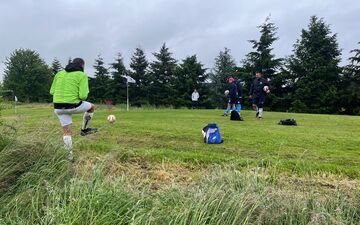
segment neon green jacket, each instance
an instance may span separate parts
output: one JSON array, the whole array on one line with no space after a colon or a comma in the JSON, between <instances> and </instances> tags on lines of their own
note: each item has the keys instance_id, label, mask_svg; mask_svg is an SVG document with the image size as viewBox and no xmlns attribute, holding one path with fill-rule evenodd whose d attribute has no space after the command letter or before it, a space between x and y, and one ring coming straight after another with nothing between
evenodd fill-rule
<instances>
[{"instance_id":1,"label":"neon green jacket","mask_svg":"<svg viewBox=\"0 0 360 225\"><path fill-rule=\"evenodd\" d=\"M55 76L50 90L50 94L53 95L53 103L67 103L74 104L78 103L83 100L85 100L88 96L89 91L88 82L88 76L83 71L73 70L67 71L68 67L66 69L58 72Z\"/></svg>"}]
</instances>

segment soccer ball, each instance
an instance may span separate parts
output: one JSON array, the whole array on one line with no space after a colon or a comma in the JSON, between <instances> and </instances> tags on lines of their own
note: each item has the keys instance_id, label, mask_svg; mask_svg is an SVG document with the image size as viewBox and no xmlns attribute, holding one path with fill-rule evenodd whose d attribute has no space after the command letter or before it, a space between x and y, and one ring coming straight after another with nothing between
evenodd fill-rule
<instances>
[{"instance_id":1,"label":"soccer ball","mask_svg":"<svg viewBox=\"0 0 360 225\"><path fill-rule=\"evenodd\" d=\"M113 115L109 115L107 118L107 121L112 124L113 123L115 123L116 119L117 118Z\"/></svg>"},{"instance_id":2,"label":"soccer ball","mask_svg":"<svg viewBox=\"0 0 360 225\"><path fill-rule=\"evenodd\" d=\"M264 86L263 89L264 92L269 93L270 89L269 90L269 86Z\"/></svg>"},{"instance_id":3,"label":"soccer ball","mask_svg":"<svg viewBox=\"0 0 360 225\"><path fill-rule=\"evenodd\" d=\"M225 90L224 94L226 97L229 93L229 90Z\"/></svg>"}]
</instances>

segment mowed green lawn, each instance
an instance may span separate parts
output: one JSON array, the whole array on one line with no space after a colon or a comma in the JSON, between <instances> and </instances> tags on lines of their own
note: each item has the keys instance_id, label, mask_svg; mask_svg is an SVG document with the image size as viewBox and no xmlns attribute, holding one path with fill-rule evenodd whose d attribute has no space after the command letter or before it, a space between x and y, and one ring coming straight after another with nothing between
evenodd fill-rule
<instances>
[{"instance_id":1,"label":"mowed green lawn","mask_svg":"<svg viewBox=\"0 0 360 225\"><path fill-rule=\"evenodd\" d=\"M82 119L82 115L73 115L74 145L75 155L79 157L87 153L104 154L115 151L119 153L119 160L126 160L134 158L140 158L152 163L160 163L164 161L172 163L205 165L216 164L230 164L242 167L265 167L272 168L285 173L331 173L343 175L356 179L360 178L360 117L350 116L299 114L271 112L265 112L263 120L256 119L254 111L241 111L245 121L241 122L230 121L228 117L221 117L223 110L200 110L144 109L132 109L129 113L123 109L115 108L110 112L104 107L99 107L90 125L99 129L98 133L92 136L82 137L79 134ZM20 137L36 131L40 137L55 137L61 145L62 137L61 128L51 106L52 105L19 105L16 116L13 109L6 109L1 112L3 120L10 122L17 121L18 133ZM203 143L201 129L209 123L218 123L225 143L218 145L207 145ZM295 118L300 126L293 127L277 125L278 120L286 118ZM109 124L106 119L109 114L114 114L117 118L116 124Z\"/></svg>"}]
</instances>

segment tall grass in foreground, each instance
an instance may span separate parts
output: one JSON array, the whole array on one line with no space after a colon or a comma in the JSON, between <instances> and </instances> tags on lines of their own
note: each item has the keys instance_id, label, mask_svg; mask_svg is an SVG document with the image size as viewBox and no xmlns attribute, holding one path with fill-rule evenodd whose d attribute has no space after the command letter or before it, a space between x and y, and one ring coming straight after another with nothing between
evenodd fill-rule
<instances>
[{"instance_id":1,"label":"tall grass in foreground","mask_svg":"<svg viewBox=\"0 0 360 225\"><path fill-rule=\"evenodd\" d=\"M91 177L82 177L72 172L72 165L66 161L66 157L61 150L50 142L32 140L28 142L11 141L0 150L0 224L150 224L360 224L360 204L359 193L355 193L348 190L336 190L333 195L329 196L317 193L305 193L276 186L254 173L242 173L234 169L214 166L212 170L198 182L187 185L173 184L170 188L155 190L145 182L138 185L132 185L133 181L131 177L121 176L114 179L105 178L104 168L106 164L98 165L94 170Z\"/></svg>"}]
</instances>

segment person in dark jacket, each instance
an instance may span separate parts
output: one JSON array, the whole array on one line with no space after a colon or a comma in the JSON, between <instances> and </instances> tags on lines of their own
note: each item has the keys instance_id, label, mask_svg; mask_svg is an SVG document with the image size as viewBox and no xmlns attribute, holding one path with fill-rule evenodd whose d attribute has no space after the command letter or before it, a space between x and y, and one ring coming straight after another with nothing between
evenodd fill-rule
<instances>
[{"instance_id":1,"label":"person in dark jacket","mask_svg":"<svg viewBox=\"0 0 360 225\"><path fill-rule=\"evenodd\" d=\"M223 116L227 116L231 108L231 110L235 110L235 105L237 101L238 97L238 95L237 86L235 82L235 78L231 77L228 80L229 84L231 84L230 90L228 96L228 104L226 109L223 115Z\"/></svg>"},{"instance_id":2,"label":"person in dark jacket","mask_svg":"<svg viewBox=\"0 0 360 225\"><path fill-rule=\"evenodd\" d=\"M242 90L242 84L240 79L239 78L236 82L237 90L238 94L238 98L236 104L236 110L239 114L239 116L241 111L242 95L243 95Z\"/></svg>"},{"instance_id":3,"label":"person in dark jacket","mask_svg":"<svg viewBox=\"0 0 360 225\"><path fill-rule=\"evenodd\" d=\"M256 75L256 79L252 82L249 95L250 95L249 98L252 99L252 102L254 110L256 110L256 117L260 119L262 118L263 112L263 108L265 101L266 95L270 93L269 83L268 83L267 79L266 79L262 77L262 73L261 71L257 71L255 77Z\"/></svg>"}]
</instances>

